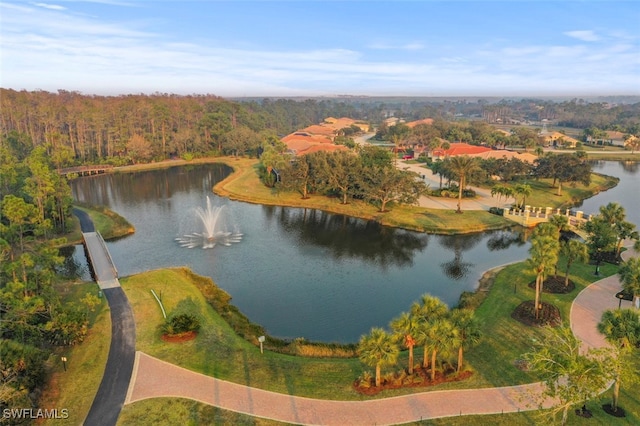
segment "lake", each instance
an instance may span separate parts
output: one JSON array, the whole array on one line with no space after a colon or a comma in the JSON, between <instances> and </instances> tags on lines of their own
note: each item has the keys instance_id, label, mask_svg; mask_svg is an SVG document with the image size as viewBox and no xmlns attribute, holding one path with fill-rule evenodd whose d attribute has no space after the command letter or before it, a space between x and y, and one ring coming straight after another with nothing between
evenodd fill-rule
<instances>
[{"instance_id":1,"label":"lake","mask_svg":"<svg viewBox=\"0 0 640 426\"><path fill-rule=\"evenodd\" d=\"M384 327L426 292L437 296L450 306L455 306L462 291L474 291L483 272L496 266L526 258L528 246L519 233L508 230L461 236L430 235L381 226L377 223L314 210L256 205L228 200L212 194L211 188L231 170L224 165L202 165L123 174L112 174L76 179L71 183L75 199L97 205L105 205L128 219L136 228L135 234L107 244L121 277L152 269L174 266L188 266L197 273L209 277L233 297L233 303L252 321L263 325L269 334L283 338L303 337L309 340L340 343L356 342L374 326ZM222 207L220 219L231 229L244 234L241 242L227 246L218 245L212 249L182 248L175 239L183 235L202 231L194 210L206 207L207 195L215 206ZM617 163L597 164L596 171L621 177L623 181L635 181L626 192L640 187L638 172L629 174ZM82 246L77 246L69 261L85 279L90 280ZM638 196L617 195L629 214L638 212ZM590 203L599 203L610 191L586 201L583 209L589 214Z\"/></svg>"}]
</instances>

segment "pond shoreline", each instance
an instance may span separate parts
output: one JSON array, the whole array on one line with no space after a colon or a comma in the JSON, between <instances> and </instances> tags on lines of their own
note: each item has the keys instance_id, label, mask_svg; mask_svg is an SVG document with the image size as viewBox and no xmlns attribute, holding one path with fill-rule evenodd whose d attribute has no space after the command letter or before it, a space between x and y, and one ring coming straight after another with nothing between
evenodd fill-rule
<instances>
[{"instance_id":1,"label":"pond shoreline","mask_svg":"<svg viewBox=\"0 0 640 426\"><path fill-rule=\"evenodd\" d=\"M203 164L223 164L231 168L232 172L225 178L213 186L212 192L219 196L246 203L284 207L317 209L323 211L377 222L382 225L418 232L440 235L460 235L515 228L520 225L486 211L474 211L468 210L464 212L466 223L460 224L461 215L450 215L450 210L401 205L395 206L392 212L381 213L368 203L357 201L345 205L332 198L324 196L317 196L304 200L265 187L256 177L255 168L258 163L256 159L240 157L208 157L189 160L176 159L159 162L117 167L113 169L113 173L127 173ZM570 207L578 206L585 200L593 197L616 186L619 178L610 186L596 188L588 197L572 200ZM434 223L425 223L425 216L435 216ZM251 187L251 193L246 189ZM611 177L593 172L602 176Z\"/></svg>"}]
</instances>

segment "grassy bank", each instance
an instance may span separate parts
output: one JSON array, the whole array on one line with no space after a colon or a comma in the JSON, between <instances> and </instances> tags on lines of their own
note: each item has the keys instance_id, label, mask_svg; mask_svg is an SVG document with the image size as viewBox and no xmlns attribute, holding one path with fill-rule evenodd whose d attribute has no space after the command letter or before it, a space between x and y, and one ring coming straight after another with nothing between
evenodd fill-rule
<instances>
[{"instance_id":1,"label":"grassy bank","mask_svg":"<svg viewBox=\"0 0 640 426\"><path fill-rule=\"evenodd\" d=\"M96 229L103 237L106 240L118 238L134 233L136 229L126 219L103 206L79 206L77 205L73 207L85 212L91 217ZM73 220L73 229L66 237L68 246L82 243L82 238L79 220L74 215Z\"/></svg>"},{"instance_id":2,"label":"grassy bank","mask_svg":"<svg viewBox=\"0 0 640 426\"><path fill-rule=\"evenodd\" d=\"M563 184L562 187L561 195L557 195L557 187L553 187L551 179L543 179L527 181L526 183L530 185L532 189L532 195L526 198L526 204L537 207L568 208L578 204L583 200L593 196L616 186L620 179L596 173L591 173L591 182L588 186L580 183L572 184Z\"/></svg>"},{"instance_id":3,"label":"grassy bank","mask_svg":"<svg viewBox=\"0 0 640 426\"><path fill-rule=\"evenodd\" d=\"M82 424L89 410L98 389L106 363L111 339L111 329L110 312L106 300L101 298L101 303L94 311L89 313L90 326L87 337L81 344L71 347L58 349L49 361L48 366L49 377L47 385L40 399L40 407L49 409L56 408L60 409L67 408L69 417L65 419L51 420L44 423L54 425L74 425ZM77 302L88 293L97 294L97 287L96 283L68 284L57 285L56 290L63 300ZM67 357L66 372L61 361L61 356Z\"/></svg>"},{"instance_id":4,"label":"grassy bank","mask_svg":"<svg viewBox=\"0 0 640 426\"><path fill-rule=\"evenodd\" d=\"M476 232L511 227L513 223L503 218L484 211L465 211L463 215L455 214L453 210L428 209L415 206L401 205L392 206L389 212L380 213L376 207L370 204L357 200L345 205L340 203L340 199L317 195L313 195L308 199L302 200L300 194L293 192L281 192L265 186L260 182L257 171L258 161L254 159L243 159L228 159L224 162L234 168L234 172L214 187L214 192L218 195L241 201L259 204L309 208L361 218L367 220L374 220L384 225L397 227L415 231L442 234L456 234Z\"/></svg>"}]
</instances>

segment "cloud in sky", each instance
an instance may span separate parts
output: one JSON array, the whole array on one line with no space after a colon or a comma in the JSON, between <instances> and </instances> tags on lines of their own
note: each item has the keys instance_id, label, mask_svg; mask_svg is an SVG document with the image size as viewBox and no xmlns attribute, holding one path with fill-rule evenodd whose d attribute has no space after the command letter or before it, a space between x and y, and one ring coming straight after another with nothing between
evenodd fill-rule
<instances>
[{"instance_id":1,"label":"cloud in sky","mask_svg":"<svg viewBox=\"0 0 640 426\"><path fill-rule=\"evenodd\" d=\"M58 10L60 11L68 9L65 7L60 5L56 5L43 3L34 3L35 6L41 7L46 9L57 10Z\"/></svg>"},{"instance_id":2,"label":"cloud in sky","mask_svg":"<svg viewBox=\"0 0 640 426\"><path fill-rule=\"evenodd\" d=\"M591 42L599 41L601 39L594 31L588 30L577 30L573 31L568 31L563 34L568 36L582 41Z\"/></svg>"},{"instance_id":3,"label":"cloud in sky","mask_svg":"<svg viewBox=\"0 0 640 426\"><path fill-rule=\"evenodd\" d=\"M337 28L319 35L310 30L294 32L289 23L295 17L279 16L263 28L234 27L235 21L215 32L217 26L224 27L228 2L188 3L210 8L211 17L199 27L198 12L179 8L179 2L137 3L134 13L116 1L98 0L99 8L90 7L94 2L65 2L63 7L47 3L0 3L2 22L0 56L0 86L14 89L77 90L87 93L111 94L148 92L211 93L223 96L273 96L350 94L377 95L478 95L595 93L606 94L636 94L640 92L637 80L640 63L637 29L616 28L604 37L591 30L544 29L557 33L551 42L537 42L542 37L531 37L524 33L507 37L502 33L441 35L445 30L427 27L406 30L399 24L387 30L380 26L374 31L367 31L373 24L367 21L359 22L352 16L341 24L323 20L303 22L300 28ZM345 35L343 25L351 25L351 37L332 37L333 33ZM588 44L563 43L564 35ZM375 7L380 2L369 2L366 7ZM255 8L268 2L250 3ZM606 66L602 64L622 64L626 66ZM162 14L163 4L170 12ZM294 3L303 9L306 3ZM188 19L183 27L180 19ZM418 40L430 40L428 45Z\"/></svg>"}]
</instances>

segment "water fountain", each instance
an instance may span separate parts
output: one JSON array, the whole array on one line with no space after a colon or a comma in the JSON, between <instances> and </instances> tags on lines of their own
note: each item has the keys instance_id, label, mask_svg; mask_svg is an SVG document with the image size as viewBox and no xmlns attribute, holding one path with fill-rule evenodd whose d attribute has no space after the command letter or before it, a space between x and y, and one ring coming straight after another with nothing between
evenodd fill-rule
<instances>
[{"instance_id":1,"label":"water fountain","mask_svg":"<svg viewBox=\"0 0 640 426\"><path fill-rule=\"evenodd\" d=\"M237 243L241 241L243 234L236 232L229 231L224 225L221 215L225 206L218 207L212 206L210 198L207 196L206 210L199 206L195 211L197 216L204 227L204 232L188 234L175 239L181 247L190 248L200 247L204 249L212 248L218 244L229 246L233 243Z\"/></svg>"}]
</instances>

